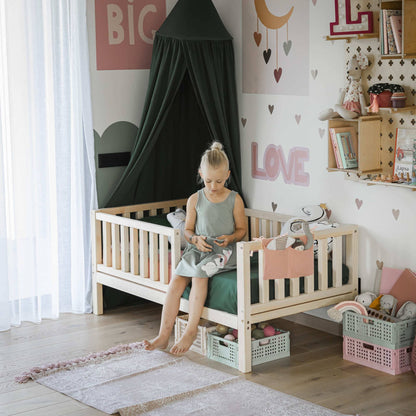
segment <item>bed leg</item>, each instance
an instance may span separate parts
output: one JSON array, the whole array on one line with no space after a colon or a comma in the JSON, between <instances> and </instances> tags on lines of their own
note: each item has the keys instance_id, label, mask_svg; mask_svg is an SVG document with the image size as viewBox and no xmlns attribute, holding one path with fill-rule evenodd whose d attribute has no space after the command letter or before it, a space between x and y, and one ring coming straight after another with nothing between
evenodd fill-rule
<instances>
[{"instance_id":1,"label":"bed leg","mask_svg":"<svg viewBox=\"0 0 416 416\"><path fill-rule=\"evenodd\" d=\"M96 282L96 278L94 273L93 276L92 281L92 294L93 308L93 312L95 315L99 315L103 314L103 285L99 283Z\"/></svg>"},{"instance_id":2,"label":"bed leg","mask_svg":"<svg viewBox=\"0 0 416 416\"><path fill-rule=\"evenodd\" d=\"M252 371L252 362L251 357L252 359L251 344L251 325L248 321L245 325L244 322L238 327L239 349L239 355L238 359L239 363L239 371L243 373L248 373Z\"/></svg>"}]
</instances>

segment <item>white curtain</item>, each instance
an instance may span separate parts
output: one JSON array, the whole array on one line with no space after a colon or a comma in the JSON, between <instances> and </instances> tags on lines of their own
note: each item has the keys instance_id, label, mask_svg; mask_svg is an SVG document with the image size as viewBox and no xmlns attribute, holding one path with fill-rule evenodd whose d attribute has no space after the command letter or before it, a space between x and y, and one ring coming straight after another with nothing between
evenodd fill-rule
<instances>
[{"instance_id":1,"label":"white curtain","mask_svg":"<svg viewBox=\"0 0 416 416\"><path fill-rule=\"evenodd\" d=\"M57 318L60 312L91 313L90 210L96 208L96 197L93 128L92 123L86 14L86 0L0 0L0 311L0 330L5 330L24 321L40 322L42 318Z\"/></svg>"}]
</instances>

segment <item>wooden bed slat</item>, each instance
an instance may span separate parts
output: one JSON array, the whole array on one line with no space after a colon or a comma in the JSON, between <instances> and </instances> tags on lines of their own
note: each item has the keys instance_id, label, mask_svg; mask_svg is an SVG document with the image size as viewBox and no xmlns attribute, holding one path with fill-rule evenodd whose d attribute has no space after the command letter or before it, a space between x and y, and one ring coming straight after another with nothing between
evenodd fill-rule
<instances>
[{"instance_id":1,"label":"wooden bed slat","mask_svg":"<svg viewBox=\"0 0 416 416\"><path fill-rule=\"evenodd\" d=\"M157 281L159 280L158 249L158 234L150 231L149 236L149 276L151 280Z\"/></svg>"},{"instance_id":2,"label":"wooden bed slat","mask_svg":"<svg viewBox=\"0 0 416 416\"><path fill-rule=\"evenodd\" d=\"M323 238L318 240L318 289L322 291L326 290L328 287L328 252L327 239Z\"/></svg>"},{"instance_id":3,"label":"wooden bed slat","mask_svg":"<svg viewBox=\"0 0 416 416\"><path fill-rule=\"evenodd\" d=\"M139 233L137 229L131 228L129 229L130 235L130 268L131 272L135 275L139 275L139 241L138 237Z\"/></svg>"},{"instance_id":4,"label":"wooden bed slat","mask_svg":"<svg viewBox=\"0 0 416 416\"><path fill-rule=\"evenodd\" d=\"M169 280L168 254L168 238L169 237L160 235L159 237L160 257L160 281L165 284L168 284Z\"/></svg>"},{"instance_id":5,"label":"wooden bed slat","mask_svg":"<svg viewBox=\"0 0 416 416\"><path fill-rule=\"evenodd\" d=\"M120 244L120 226L117 224L112 223L114 224L111 224L111 231L112 253L112 264L114 268L119 269L121 268Z\"/></svg>"},{"instance_id":6,"label":"wooden bed slat","mask_svg":"<svg viewBox=\"0 0 416 416\"><path fill-rule=\"evenodd\" d=\"M140 230L139 233L139 245L140 249L139 251L140 255L139 259L140 263L140 274L144 277L148 278L149 276L149 255L148 236L148 232L144 230Z\"/></svg>"},{"instance_id":7,"label":"wooden bed slat","mask_svg":"<svg viewBox=\"0 0 416 416\"><path fill-rule=\"evenodd\" d=\"M108 266L112 266L111 245L111 223L107 222L103 222L103 261L104 265Z\"/></svg>"},{"instance_id":8,"label":"wooden bed slat","mask_svg":"<svg viewBox=\"0 0 416 416\"><path fill-rule=\"evenodd\" d=\"M342 287L342 259L343 237L339 236L334 238L333 237L332 248L332 267L333 287Z\"/></svg>"}]
</instances>

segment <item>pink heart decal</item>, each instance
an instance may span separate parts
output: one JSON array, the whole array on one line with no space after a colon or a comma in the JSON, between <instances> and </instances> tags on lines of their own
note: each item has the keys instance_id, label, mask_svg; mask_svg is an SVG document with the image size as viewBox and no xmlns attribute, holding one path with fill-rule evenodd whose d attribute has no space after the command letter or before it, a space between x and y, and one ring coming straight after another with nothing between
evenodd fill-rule
<instances>
[{"instance_id":1,"label":"pink heart decal","mask_svg":"<svg viewBox=\"0 0 416 416\"><path fill-rule=\"evenodd\" d=\"M399 209L395 210L397 209L392 209L392 213L396 221L398 220L400 214L400 210Z\"/></svg>"},{"instance_id":2,"label":"pink heart decal","mask_svg":"<svg viewBox=\"0 0 416 416\"><path fill-rule=\"evenodd\" d=\"M300 114L296 114L295 117L295 121L296 119L297 124L299 124L301 120L301 115Z\"/></svg>"},{"instance_id":3,"label":"pink heart decal","mask_svg":"<svg viewBox=\"0 0 416 416\"><path fill-rule=\"evenodd\" d=\"M321 128L319 128L319 134L321 138L322 138L325 132L325 129Z\"/></svg>"},{"instance_id":4,"label":"pink heart decal","mask_svg":"<svg viewBox=\"0 0 416 416\"><path fill-rule=\"evenodd\" d=\"M241 118L241 120L243 127L245 127L247 120L246 118Z\"/></svg>"},{"instance_id":5,"label":"pink heart decal","mask_svg":"<svg viewBox=\"0 0 416 416\"><path fill-rule=\"evenodd\" d=\"M278 83L281 77L282 73L282 69L280 66L279 68L274 70L274 76L277 83Z\"/></svg>"},{"instance_id":6,"label":"pink heart decal","mask_svg":"<svg viewBox=\"0 0 416 416\"><path fill-rule=\"evenodd\" d=\"M312 0L313 5L316 6L317 0Z\"/></svg>"},{"instance_id":7,"label":"pink heart decal","mask_svg":"<svg viewBox=\"0 0 416 416\"><path fill-rule=\"evenodd\" d=\"M356 197L355 201L357 208L360 209L363 203L363 201L357 198Z\"/></svg>"},{"instance_id":8,"label":"pink heart decal","mask_svg":"<svg viewBox=\"0 0 416 416\"><path fill-rule=\"evenodd\" d=\"M329 209L325 209L326 215L329 220L330 218L330 217L332 213L333 212Z\"/></svg>"},{"instance_id":9,"label":"pink heart decal","mask_svg":"<svg viewBox=\"0 0 416 416\"><path fill-rule=\"evenodd\" d=\"M261 33L255 32L253 34L256 45L259 46L259 45L261 41L262 37Z\"/></svg>"},{"instance_id":10,"label":"pink heart decal","mask_svg":"<svg viewBox=\"0 0 416 416\"><path fill-rule=\"evenodd\" d=\"M268 105L268 107L270 114L272 114L274 110L274 105Z\"/></svg>"}]
</instances>

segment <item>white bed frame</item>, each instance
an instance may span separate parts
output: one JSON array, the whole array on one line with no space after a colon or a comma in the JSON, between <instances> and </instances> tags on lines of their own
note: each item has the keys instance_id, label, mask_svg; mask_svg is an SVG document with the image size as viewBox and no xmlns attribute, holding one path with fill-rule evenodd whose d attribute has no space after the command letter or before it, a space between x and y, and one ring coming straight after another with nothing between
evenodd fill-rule
<instances>
[{"instance_id":1,"label":"white bed frame","mask_svg":"<svg viewBox=\"0 0 416 416\"><path fill-rule=\"evenodd\" d=\"M285 279L275 279L275 299L269 301L269 281L263 279L263 252L260 241L244 241L237 243L237 281L238 311L237 315L204 307L202 317L211 321L238 329L239 337L239 370L245 373L251 371L251 324L269 320L334 304L341 301L354 299L358 292L358 229L356 225L340 225L339 227L314 232L314 237L318 242L318 289L314 291L314 275L305 276L304 293L300 293L299 277L290 279L290 295L285 297L284 293ZM164 303L170 275L179 261L181 254L179 230L142 221L144 217L167 213L178 208L186 208L186 199L94 210L92 214L92 224L93 310L95 314L103 314L103 304L102 285L108 286L161 304ZM279 235L282 224L292 216L250 209L245 209L251 240L260 236L268 237ZM250 253L259 251L259 303L250 304ZM328 260L327 241L329 237L333 237L332 263L333 287L328 288L327 264ZM349 267L349 283L342 285L342 262ZM188 312L188 300L182 299L180 305L180 311ZM169 250L168 238L171 245Z\"/></svg>"}]
</instances>

